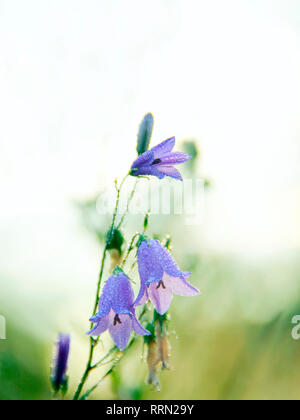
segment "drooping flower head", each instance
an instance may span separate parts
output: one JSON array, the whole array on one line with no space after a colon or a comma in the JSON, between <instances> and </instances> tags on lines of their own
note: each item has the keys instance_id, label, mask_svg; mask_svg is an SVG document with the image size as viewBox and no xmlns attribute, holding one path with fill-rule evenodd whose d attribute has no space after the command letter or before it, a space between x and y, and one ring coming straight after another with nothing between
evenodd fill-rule
<instances>
[{"instance_id":1,"label":"drooping flower head","mask_svg":"<svg viewBox=\"0 0 300 420\"><path fill-rule=\"evenodd\" d=\"M70 348L70 336L67 334L59 334L57 344L56 342L56 347L53 361L51 381L53 388L55 392L59 391L61 389L65 388L67 381L66 370L67 372L67 366Z\"/></svg>"},{"instance_id":2,"label":"drooping flower head","mask_svg":"<svg viewBox=\"0 0 300 420\"><path fill-rule=\"evenodd\" d=\"M145 303L150 299L159 314L164 314L169 308L173 297L173 293L184 296L194 296L200 294L199 290L193 287L186 279L192 274L180 271L176 263L169 252L156 240L142 240L138 250L138 266L141 282L141 287L135 305L140 305Z\"/></svg>"},{"instance_id":3,"label":"drooping flower head","mask_svg":"<svg viewBox=\"0 0 300 420\"><path fill-rule=\"evenodd\" d=\"M140 155L132 165L130 174L133 176L146 175L152 175L162 179L167 176L177 179L182 180L182 176L179 172L173 165L183 163L191 159L191 156L180 152L172 152L175 145L175 137L173 137L168 139L151 149Z\"/></svg>"},{"instance_id":4,"label":"drooping flower head","mask_svg":"<svg viewBox=\"0 0 300 420\"><path fill-rule=\"evenodd\" d=\"M103 292L99 301L99 310L97 314L90 319L90 321L96 324L92 330L88 334L92 336L98 336L108 329L112 338L116 345L122 351L126 346L130 337L131 331L133 330L140 335L147 335L150 333L144 329L136 317L134 306L134 294L129 279L121 269L117 267L113 275L109 277L103 289Z\"/></svg>"}]
</instances>

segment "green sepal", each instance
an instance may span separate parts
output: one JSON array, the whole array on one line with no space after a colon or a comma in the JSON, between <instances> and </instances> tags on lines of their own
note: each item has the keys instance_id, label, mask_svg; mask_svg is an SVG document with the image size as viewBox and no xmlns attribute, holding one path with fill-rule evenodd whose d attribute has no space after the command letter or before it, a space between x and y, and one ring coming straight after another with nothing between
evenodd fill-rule
<instances>
[{"instance_id":1,"label":"green sepal","mask_svg":"<svg viewBox=\"0 0 300 420\"><path fill-rule=\"evenodd\" d=\"M150 333L150 335L148 335L144 336L144 341L147 345L148 344L153 341L156 341L155 326L153 323L148 323L146 327L146 331L147 329Z\"/></svg>"},{"instance_id":2,"label":"green sepal","mask_svg":"<svg viewBox=\"0 0 300 420\"><path fill-rule=\"evenodd\" d=\"M114 274L112 275L117 276L121 273L124 273L123 269L119 266L118 265L114 268L113 273Z\"/></svg>"},{"instance_id":3,"label":"green sepal","mask_svg":"<svg viewBox=\"0 0 300 420\"><path fill-rule=\"evenodd\" d=\"M148 236L144 235L141 234L139 237L139 238L136 244L137 248L139 248L142 243L142 242L146 241L148 243L150 239L149 238Z\"/></svg>"}]
</instances>

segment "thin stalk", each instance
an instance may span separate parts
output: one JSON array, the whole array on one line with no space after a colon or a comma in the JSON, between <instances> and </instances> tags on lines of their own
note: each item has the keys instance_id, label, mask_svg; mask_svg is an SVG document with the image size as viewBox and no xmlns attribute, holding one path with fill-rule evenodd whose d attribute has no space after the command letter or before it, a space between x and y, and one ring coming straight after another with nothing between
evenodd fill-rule
<instances>
[{"instance_id":1,"label":"thin stalk","mask_svg":"<svg viewBox=\"0 0 300 420\"><path fill-rule=\"evenodd\" d=\"M117 227L117 229L119 229L123 223L128 213L129 209L129 207L134 196L139 179L137 178L134 185L133 189L128 199L126 209Z\"/></svg>"},{"instance_id":2,"label":"thin stalk","mask_svg":"<svg viewBox=\"0 0 300 420\"><path fill-rule=\"evenodd\" d=\"M127 250L127 252L123 260L121 267L124 268L124 267L131 252L134 248L133 244L134 244L135 239L139 236L140 236L140 233L136 233L132 238L132 239L129 246Z\"/></svg>"},{"instance_id":3,"label":"thin stalk","mask_svg":"<svg viewBox=\"0 0 300 420\"><path fill-rule=\"evenodd\" d=\"M73 399L78 400L91 371L96 368L92 365L94 353L95 348L99 342L99 336L95 340L92 336L90 339L90 346L88 360L83 375L74 395ZM107 238L106 244L105 244L102 256L99 276L97 286L95 302L93 309L93 316L96 314L100 296L101 285L104 269L107 252L107 248L110 238ZM127 174L123 179L119 187L118 188L117 181L115 183L117 194L116 203L113 215L112 221L109 232L112 234L116 224L116 220L118 212L120 200L120 196L122 188L129 174ZM126 210L117 226L118 230L122 225L128 212L130 204L133 198L136 188L138 182L138 178L135 182L134 187L128 199L127 203Z\"/></svg>"},{"instance_id":4,"label":"thin stalk","mask_svg":"<svg viewBox=\"0 0 300 420\"><path fill-rule=\"evenodd\" d=\"M83 400L87 398L104 380L105 378L111 374L120 361L124 356L130 348L135 341L137 337L133 337L129 343L125 350L123 350L122 354L116 359L112 365L108 370L97 383L86 392L80 399Z\"/></svg>"}]
</instances>

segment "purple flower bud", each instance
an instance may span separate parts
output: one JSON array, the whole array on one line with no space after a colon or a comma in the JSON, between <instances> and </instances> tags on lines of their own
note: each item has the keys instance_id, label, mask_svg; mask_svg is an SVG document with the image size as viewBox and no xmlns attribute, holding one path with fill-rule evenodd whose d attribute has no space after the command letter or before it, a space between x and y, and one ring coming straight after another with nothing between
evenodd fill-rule
<instances>
[{"instance_id":1,"label":"purple flower bud","mask_svg":"<svg viewBox=\"0 0 300 420\"><path fill-rule=\"evenodd\" d=\"M94 336L98 336L108 329L112 338L119 349L122 350L126 347L132 330L139 335L147 335L150 333L142 327L136 316L134 306L134 294L129 280L125 273L119 269L107 281L103 289L103 292L99 301L99 312L89 320L97 325L87 334Z\"/></svg>"},{"instance_id":2,"label":"purple flower bud","mask_svg":"<svg viewBox=\"0 0 300 420\"><path fill-rule=\"evenodd\" d=\"M181 175L177 169L175 169L173 165L183 163L191 159L191 156L184 153L178 152L172 152L175 145L175 137L171 137L173 138L168 139L151 149L152 150L147 151L139 156L132 165L130 174L133 176L146 175L152 175L162 179L167 176L177 179L182 180Z\"/></svg>"},{"instance_id":3,"label":"purple flower bud","mask_svg":"<svg viewBox=\"0 0 300 420\"><path fill-rule=\"evenodd\" d=\"M67 334L59 334L58 339L56 346L53 363L51 380L53 388L56 392L66 387L67 379L66 373L69 354L70 348L70 336Z\"/></svg>"},{"instance_id":4,"label":"purple flower bud","mask_svg":"<svg viewBox=\"0 0 300 420\"><path fill-rule=\"evenodd\" d=\"M180 271L176 263L169 252L161 245L159 241L153 240L144 240L139 247L138 252L138 265L141 282L141 287L135 305L141 305L145 303L150 299L159 314L163 314L167 312L170 306L173 297L173 293L184 296L194 296L200 294L199 290L193 287L186 279L192 274Z\"/></svg>"}]
</instances>

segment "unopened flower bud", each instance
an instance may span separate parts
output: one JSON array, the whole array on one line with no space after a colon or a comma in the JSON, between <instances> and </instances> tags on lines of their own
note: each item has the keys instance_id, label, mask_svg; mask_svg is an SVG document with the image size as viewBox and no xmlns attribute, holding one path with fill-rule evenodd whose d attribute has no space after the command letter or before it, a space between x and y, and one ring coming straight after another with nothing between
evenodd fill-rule
<instances>
[{"instance_id":1,"label":"unopened flower bud","mask_svg":"<svg viewBox=\"0 0 300 420\"><path fill-rule=\"evenodd\" d=\"M152 134L153 128L153 122L154 124L153 116L151 113L147 113L149 114L146 114L141 123L139 127L137 145L137 151L138 155L142 154L148 150Z\"/></svg>"},{"instance_id":2,"label":"unopened flower bud","mask_svg":"<svg viewBox=\"0 0 300 420\"><path fill-rule=\"evenodd\" d=\"M148 352L147 357L148 373L147 384L152 385L156 391L160 391L160 382L157 375L157 371L160 363L158 348L157 343L153 340L148 342Z\"/></svg>"},{"instance_id":3,"label":"unopened flower bud","mask_svg":"<svg viewBox=\"0 0 300 420\"><path fill-rule=\"evenodd\" d=\"M162 369L170 369L170 353L171 349L169 341L168 336L166 325L166 321L164 321L162 326L161 326L158 321L156 327L156 332L157 342L158 348L159 358L162 364Z\"/></svg>"},{"instance_id":4,"label":"unopened flower bud","mask_svg":"<svg viewBox=\"0 0 300 420\"><path fill-rule=\"evenodd\" d=\"M121 263L122 257L120 251L116 249L113 249L109 250L111 264L110 269L111 274L114 271L115 267L121 265Z\"/></svg>"},{"instance_id":5,"label":"unopened flower bud","mask_svg":"<svg viewBox=\"0 0 300 420\"><path fill-rule=\"evenodd\" d=\"M66 375L68 359L69 355L70 347L70 336L67 334L59 334L58 340L56 344L56 347L53 361L51 381L54 391L57 392L61 390L64 394L67 390L67 385L68 379Z\"/></svg>"},{"instance_id":6,"label":"unopened flower bud","mask_svg":"<svg viewBox=\"0 0 300 420\"><path fill-rule=\"evenodd\" d=\"M144 229L146 230L148 228L149 220L149 212L145 215L144 222Z\"/></svg>"},{"instance_id":7,"label":"unopened flower bud","mask_svg":"<svg viewBox=\"0 0 300 420\"><path fill-rule=\"evenodd\" d=\"M156 391L160 391L160 382L158 378L157 373L160 363L158 348L155 335L155 329L154 324L149 323L147 326L147 330L151 333L149 335L144 337L144 341L147 346L147 359L148 371L147 384L153 386Z\"/></svg>"}]
</instances>

